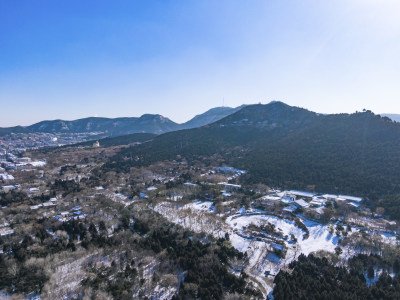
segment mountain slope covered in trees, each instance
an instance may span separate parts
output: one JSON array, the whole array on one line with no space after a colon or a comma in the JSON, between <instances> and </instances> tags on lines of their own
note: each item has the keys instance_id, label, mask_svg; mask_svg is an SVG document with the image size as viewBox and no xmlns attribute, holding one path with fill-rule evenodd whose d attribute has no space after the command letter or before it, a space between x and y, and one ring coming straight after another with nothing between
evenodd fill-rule
<instances>
[{"instance_id":1,"label":"mountain slope covered in trees","mask_svg":"<svg viewBox=\"0 0 400 300\"><path fill-rule=\"evenodd\" d=\"M273 102L266 105L251 105L217 122L200 128L172 132L158 136L153 141L134 148L125 149L105 164L104 168L125 171L134 166L148 165L159 160L176 159L178 155L190 160L204 159L219 154L224 163L248 170L244 180L255 183L261 182L276 187L294 188L336 193L347 193L365 197L373 203L385 195L400 195L400 125L387 118L376 115L369 111L352 114L320 115L301 108L292 107L280 102Z\"/></svg>"},{"instance_id":2,"label":"mountain slope covered in trees","mask_svg":"<svg viewBox=\"0 0 400 300\"><path fill-rule=\"evenodd\" d=\"M364 274L367 271L353 266L357 263L359 265L371 259L365 255L358 256L350 259L350 271L343 267L336 267L329 263L326 258L318 258L311 255L307 257L300 255L298 261L292 262L289 266L290 272L282 271L276 276L275 280L274 299L278 300L283 299L287 300L294 299L355 299L399 299L400 295L399 291L400 283L399 275L392 278L385 270L380 276L378 281L373 286L367 286ZM372 279L374 276L374 266L370 264L370 270L372 270Z\"/></svg>"}]
</instances>

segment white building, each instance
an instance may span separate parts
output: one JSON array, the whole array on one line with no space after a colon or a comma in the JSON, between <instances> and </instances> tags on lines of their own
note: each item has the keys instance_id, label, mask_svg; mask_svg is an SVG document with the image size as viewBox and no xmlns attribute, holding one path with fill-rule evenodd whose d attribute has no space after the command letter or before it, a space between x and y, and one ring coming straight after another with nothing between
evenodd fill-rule
<instances>
[{"instance_id":1,"label":"white building","mask_svg":"<svg viewBox=\"0 0 400 300\"><path fill-rule=\"evenodd\" d=\"M289 190L291 191L287 192L291 194L299 197L312 198L316 195L315 194L307 192L300 191L294 190Z\"/></svg>"},{"instance_id":2,"label":"white building","mask_svg":"<svg viewBox=\"0 0 400 300\"><path fill-rule=\"evenodd\" d=\"M358 202L362 202L363 200L363 198L351 196L345 195L339 195L339 197L349 201Z\"/></svg>"},{"instance_id":3,"label":"white building","mask_svg":"<svg viewBox=\"0 0 400 300\"><path fill-rule=\"evenodd\" d=\"M302 199L298 199L300 200L295 200L294 203L296 206L303 208L307 208L311 205L309 203Z\"/></svg>"},{"instance_id":4,"label":"white building","mask_svg":"<svg viewBox=\"0 0 400 300\"><path fill-rule=\"evenodd\" d=\"M17 158L16 161L18 163L27 163L31 162L31 158L27 157L23 157L21 158Z\"/></svg>"}]
</instances>

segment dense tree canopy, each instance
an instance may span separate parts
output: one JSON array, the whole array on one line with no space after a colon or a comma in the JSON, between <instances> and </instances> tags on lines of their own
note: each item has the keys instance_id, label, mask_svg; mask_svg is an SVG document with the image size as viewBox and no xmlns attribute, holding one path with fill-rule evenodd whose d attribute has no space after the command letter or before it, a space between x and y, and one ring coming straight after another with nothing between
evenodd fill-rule
<instances>
[{"instance_id":1,"label":"dense tree canopy","mask_svg":"<svg viewBox=\"0 0 400 300\"><path fill-rule=\"evenodd\" d=\"M374 272L374 268L379 266L382 261L379 257L371 258L367 256L356 257L350 261L350 271L343 267L336 267L329 263L326 258L318 258L312 255L307 256L301 255L298 259L290 264L290 272L282 271L277 275L274 281L276 285L273 294L275 299L279 300L282 299L288 300L293 299L345 299L353 300L358 299L362 300L375 299L400 299L400 280L399 275L393 278L384 270L378 280L374 285L368 286L364 275L365 268L370 269Z\"/></svg>"}]
</instances>

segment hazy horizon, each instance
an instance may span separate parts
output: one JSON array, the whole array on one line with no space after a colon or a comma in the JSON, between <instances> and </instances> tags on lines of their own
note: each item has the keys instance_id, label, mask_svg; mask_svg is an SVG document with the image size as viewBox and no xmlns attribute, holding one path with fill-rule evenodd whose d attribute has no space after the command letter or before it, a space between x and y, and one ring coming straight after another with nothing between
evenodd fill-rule
<instances>
[{"instance_id":1,"label":"hazy horizon","mask_svg":"<svg viewBox=\"0 0 400 300\"><path fill-rule=\"evenodd\" d=\"M0 103L3 112L0 127L25 126L44 120L64 119L73 120L91 116L108 117L137 117L146 113L162 115L178 123L182 123L214 107L224 106L236 107L243 104L266 103L275 100L321 113L348 113L368 109L376 113L400 114L400 23L400 2L393 0L337 0L329 2L312 1L255 1L250 4L240 1L199 1L193 2L171 1L123 1L111 4L106 1L31 2L26 0L17 2L4 1L0 3Z\"/></svg>"}]
</instances>

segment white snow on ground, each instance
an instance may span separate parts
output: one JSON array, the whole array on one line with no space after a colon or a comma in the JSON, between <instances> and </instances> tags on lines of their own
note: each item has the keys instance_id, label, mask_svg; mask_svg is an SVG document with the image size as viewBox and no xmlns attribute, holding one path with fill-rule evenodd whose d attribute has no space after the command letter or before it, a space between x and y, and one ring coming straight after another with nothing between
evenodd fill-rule
<instances>
[{"instance_id":1,"label":"white snow on ground","mask_svg":"<svg viewBox=\"0 0 400 300\"><path fill-rule=\"evenodd\" d=\"M264 273L267 272L272 275L276 275L281 268L285 268L290 262L298 257L301 253L308 254L315 251L324 250L333 252L337 244L338 238L330 234L328 227L320 224L309 221L303 221L309 230L310 235L308 239L303 240L304 232L295 225L294 221L285 220L274 216L262 215L242 215L228 217L226 221L235 232L230 237L231 242L234 247L240 251L247 252L249 259L249 265L247 269L256 281L262 285L267 292L271 291L273 287L271 283L267 283L265 277ZM253 239L247 239L239 235L243 228L252 224L259 226L268 223L275 225L276 230L282 232L283 236L289 237L293 234L298 240L297 244L292 245L287 242L284 242L288 248L287 254L285 258L280 260L277 256L270 252L270 244L262 241L257 241Z\"/></svg>"},{"instance_id":2,"label":"white snow on ground","mask_svg":"<svg viewBox=\"0 0 400 300\"><path fill-rule=\"evenodd\" d=\"M187 209L191 208L196 210L205 211L213 211L212 204L214 203L210 201L201 202L203 201L198 201L196 202L187 204L183 206L183 209Z\"/></svg>"},{"instance_id":3,"label":"white snow on ground","mask_svg":"<svg viewBox=\"0 0 400 300\"><path fill-rule=\"evenodd\" d=\"M382 237L382 241L385 243L394 245L398 243L397 237L393 234L387 233L382 233L380 234Z\"/></svg>"},{"instance_id":4,"label":"white snow on ground","mask_svg":"<svg viewBox=\"0 0 400 300\"><path fill-rule=\"evenodd\" d=\"M61 299L65 295L74 294L76 290L80 285L81 282L85 275L82 266L83 262L88 258L86 257L78 257L76 254L73 259L71 258L67 261L61 261L59 266L56 267L50 275L50 279L46 284L44 289L46 296L50 299Z\"/></svg>"},{"instance_id":5,"label":"white snow on ground","mask_svg":"<svg viewBox=\"0 0 400 300\"><path fill-rule=\"evenodd\" d=\"M46 161L39 160L39 161L23 162L22 162L15 164L17 167L21 167L29 165L36 167L42 167L46 165Z\"/></svg>"},{"instance_id":6,"label":"white snow on ground","mask_svg":"<svg viewBox=\"0 0 400 300\"><path fill-rule=\"evenodd\" d=\"M164 202L160 203L154 207L154 210L162 215L172 222L180 225L196 232L204 232L219 237L224 237L225 232L229 232L229 227L224 223L222 219L216 216L211 209L213 203L208 201L204 202L197 201L197 202L190 203L180 207L173 202Z\"/></svg>"},{"instance_id":7,"label":"white snow on ground","mask_svg":"<svg viewBox=\"0 0 400 300\"><path fill-rule=\"evenodd\" d=\"M310 235L308 239L304 240L297 239L301 247L301 252L307 255L312 252L322 250L333 252L336 247L337 247L338 243L338 237L329 233L329 229L328 226L317 223L311 221L303 220L303 222L307 227L309 231Z\"/></svg>"},{"instance_id":8,"label":"white snow on ground","mask_svg":"<svg viewBox=\"0 0 400 300\"><path fill-rule=\"evenodd\" d=\"M46 162L44 161L34 161L30 162L31 165L35 167L40 167L46 165Z\"/></svg>"},{"instance_id":9,"label":"white snow on ground","mask_svg":"<svg viewBox=\"0 0 400 300\"><path fill-rule=\"evenodd\" d=\"M335 232L335 224L324 225L299 216L301 220L308 229L309 237L304 239L305 232L292 221L275 216L268 215L260 211L240 209L240 214L232 215L226 218L225 222L215 214L211 201L196 201L180 207L170 202L161 202L154 209L171 221L197 232L205 232L218 237L224 236L226 232L230 234L231 245L241 252L247 252L249 260L246 271L252 281L256 283L265 296L273 289L273 277L282 269L287 268L290 262L294 260L302 253L306 255L321 250L334 252L339 240L335 233L331 234L332 226ZM265 225L269 223L275 225L275 230L281 232L284 238L274 237L265 234L258 240L246 228L251 224L258 226ZM271 245L276 238L284 242L287 249L286 256L281 259L273 253ZM381 233L382 241L386 243L397 243L394 235ZM354 249L342 246L343 257L355 254ZM359 231L361 229L353 226L351 232ZM292 235L298 240L295 244L291 239ZM268 273L272 277L266 278Z\"/></svg>"},{"instance_id":10,"label":"white snow on ground","mask_svg":"<svg viewBox=\"0 0 400 300\"><path fill-rule=\"evenodd\" d=\"M289 237L293 234L297 238L301 253L307 255L312 252L320 250L324 250L333 252L338 242L338 238L334 235L330 235L328 226L307 220L302 222L308 227L310 236L306 239L302 239L304 234L303 230L296 226L294 222L273 216L263 215L256 215L248 216L244 215L239 217L235 216L228 217L226 221L233 229L241 230L242 228L252 224L259 226L265 224L270 223L276 226L276 230L282 232L283 235ZM241 248L240 242L237 246Z\"/></svg>"},{"instance_id":11,"label":"white snow on ground","mask_svg":"<svg viewBox=\"0 0 400 300\"><path fill-rule=\"evenodd\" d=\"M167 300L172 298L176 292L177 291L176 288L170 287L162 287L158 285L154 290L155 295L152 295L151 299L163 300Z\"/></svg>"}]
</instances>

